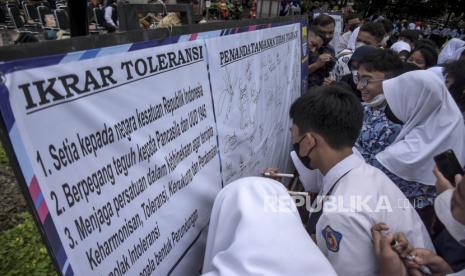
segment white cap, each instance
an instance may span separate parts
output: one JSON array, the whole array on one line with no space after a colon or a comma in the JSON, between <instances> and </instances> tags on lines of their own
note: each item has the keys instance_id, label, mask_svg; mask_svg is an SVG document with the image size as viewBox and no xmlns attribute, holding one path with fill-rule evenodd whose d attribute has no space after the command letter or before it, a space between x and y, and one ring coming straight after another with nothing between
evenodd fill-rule
<instances>
[{"instance_id":1,"label":"white cap","mask_svg":"<svg viewBox=\"0 0 465 276\"><path fill-rule=\"evenodd\" d=\"M435 200L434 206L436 214L439 219L444 225L453 238L464 246L465 246L465 226L456 220L452 215L452 209L451 202L454 189L449 189L439 195Z\"/></svg>"},{"instance_id":2,"label":"white cap","mask_svg":"<svg viewBox=\"0 0 465 276\"><path fill-rule=\"evenodd\" d=\"M403 51L411 52L411 46L407 43L403 41L397 41L389 48L397 53L399 53Z\"/></svg>"}]
</instances>

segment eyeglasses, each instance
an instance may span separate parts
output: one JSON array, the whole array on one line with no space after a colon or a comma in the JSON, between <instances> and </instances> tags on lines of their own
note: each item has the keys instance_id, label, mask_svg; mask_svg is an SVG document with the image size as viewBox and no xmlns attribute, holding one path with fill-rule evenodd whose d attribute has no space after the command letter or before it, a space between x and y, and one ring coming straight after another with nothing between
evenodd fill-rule
<instances>
[{"instance_id":1,"label":"eyeglasses","mask_svg":"<svg viewBox=\"0 0 465 276\"><path fill-rule=\"evenodd\" d=\"M363 89L367 87L369 83L384 81L384 79L370 79L357 76L358 81L357 83L357 87L358 85L360 89Z\"/></svg>"}]
</instances>

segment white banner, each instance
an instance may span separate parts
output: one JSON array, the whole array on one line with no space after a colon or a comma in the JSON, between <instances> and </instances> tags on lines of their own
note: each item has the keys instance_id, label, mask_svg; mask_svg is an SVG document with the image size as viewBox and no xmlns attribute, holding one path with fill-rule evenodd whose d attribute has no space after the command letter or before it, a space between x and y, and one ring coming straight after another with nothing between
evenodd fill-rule
<instances>
[{"instance_id":1,"label":"white banner","mask_svg":"<svg viewBox=\"0 0 465 276\"><path fill-rule=\"evenodd\" d=\"M291 144L289 108L293 102L300 94L301 75L300 24L293 24L284 26L209 39L206 42L208 53L209 68L216 118L218 127L219 143L222 166L222 175L225 184L244 176L260 175L266 167L289 168L289 148Z\"/></svg>"},{"instance_id":2,"label":"white banner","mask_svg":"<svg viewBox=\"0 0 465 276\"><path fill-rule=\"evenodd\" d=\"M6 84L10 92L10 103L15 119L15 124L31 166L62 243L70 265L76 275L165 275L171 272L175 275L189 275L202 264L203 251L197 252L196 246L202 230L206 230L214 197L221 188L221 180L213 110L208 79L204 41L194 41L112 55L85 60L14 72L6 76ZM188 253L190 258L181 259L188 250L197 254Z\"/></svg>"}]
</instances>

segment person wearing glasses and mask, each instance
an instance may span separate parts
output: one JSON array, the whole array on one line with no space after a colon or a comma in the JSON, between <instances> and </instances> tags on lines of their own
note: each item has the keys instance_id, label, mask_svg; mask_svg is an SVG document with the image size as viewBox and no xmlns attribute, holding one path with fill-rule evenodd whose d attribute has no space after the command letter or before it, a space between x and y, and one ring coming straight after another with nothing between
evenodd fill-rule
<instances>
[{"instance_id":1,"label":"person wearing glasses and mask","mask_svg":"<svg viewBox=\"0 0 465 276\"><path fill-rule=\"evenodd\" d=\"M358 150L369 164L373 163L376 154L382 151L394 141L401 129L401 125L394 123L387 118L385 112L386 102L382 87L382 81L395 76L399 74L402 63L399 57L392 51L377 49L363 57L358 61L357 90L360 90L364 109L364 119L361 132L356 144Z\"/></svg>"},{"instance_id":2,"label":"person wearing glasses and mask","mask_svg":"<svg viewBox=\"0 0 465 276\"><path fill-rule=\"evenodd\" d=\"M305 189L320 194L311 206L316 208L311 210L307 230L316 240L318 247L328 259L338 275L378 275L379 269L373 251L373 244L371 239L370 230L374 222L387 220L394 232L403 232L415 247L434 249L426 229L421 220L404 195L390 179L378 169L366 163L364 159L352 150L362 126L363 110L359 100L349 91L338 85L313 88L294 102L290 109L290 116L293 123L291 131L294 150L291 155ZM363 199L364 205L353 203L356 198ZM398 205L398 201L406 204ZM312 181L306 181L313 176Z\"/></svg>"}]
</instances>

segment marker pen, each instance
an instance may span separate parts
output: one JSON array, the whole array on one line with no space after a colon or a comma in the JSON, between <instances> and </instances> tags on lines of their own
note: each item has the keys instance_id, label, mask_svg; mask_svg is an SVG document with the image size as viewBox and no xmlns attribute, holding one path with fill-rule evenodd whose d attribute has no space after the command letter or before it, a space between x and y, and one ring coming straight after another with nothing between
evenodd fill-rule
<instances>
[{"instance_id":1,"label":"marker pen","mask_svg":"<svg viewBox=\"0 0 465 276\"><path fill-rule=\"evenodd\" d=\"M271 177L280 177L293 178L294 176L294 174L282 173L275 173L272 175L273 174L269 172L265 172L264 175L264 176Z\"/></svg>"}]
</instances>

